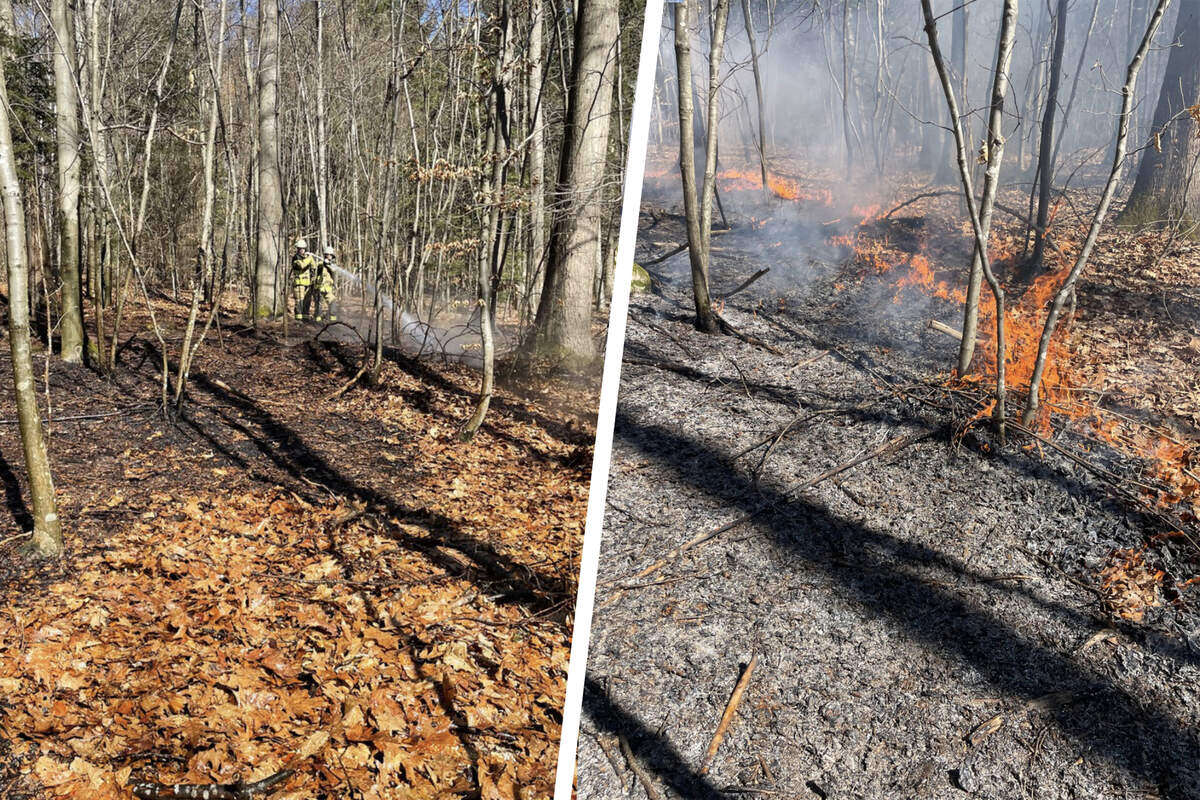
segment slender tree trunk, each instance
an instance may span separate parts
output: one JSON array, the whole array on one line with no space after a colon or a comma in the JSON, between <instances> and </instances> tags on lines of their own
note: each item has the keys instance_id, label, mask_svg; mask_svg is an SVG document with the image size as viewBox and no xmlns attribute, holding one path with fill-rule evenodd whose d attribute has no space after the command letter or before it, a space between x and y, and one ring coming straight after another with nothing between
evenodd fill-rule
<instances>
[{"instance_id":1,"label":"slender tree trunk","mask_svg":"<svg viewBox=\"0 0 1200 800\"><path fill-rule=\"evenodd\" d=\"M1084 36L1074 74L1072 78L1072 86L1063 110L1062 125L1058 127L1058 131L1053 152L1053 162L1057 163L1060 150L1074 104L1081 76L1083 73L1090 41L1095 28L1101 4L1100 0L1094 0L1092 12L1088 28Z\"/></svg>"},{"instance_id":2,"label":"slender tree trunk","mask_svg":"<svg viewBox=\"0 0 1200 800\"><path fill-rule=\"evenodd\" d=\"M970 106L967 90L968 12L966 3L954 0L952 21L953 31L951 58L951 69L957 95L966 108ZM939 168L939 182L949 182L956 179L953 163L948 159L942 159ZM950 136L950 149L952 154L955 144ZM964 135L969 136L969 131L964 131Z\"/></svg>"},{"instance_id":3,"label":"slender tree trunk","mask_svg":"<svg viewBox=\"0 0 1200 800\"><path fill-rule=\"evenodd\" d=\"M105 325L105 309L110 293L107 266L109 258L107 245L108 237L108 218L101 210L100 186L109 184L108 165L108 136L101 132L102 127L100 113L104 93L99 44L101 36L98 9L100 0L86 0L86 17L88 24L87 46L90 97L91 129L96 132L92 148L93 168L94 172L93 193L97 207L95 218L96 231L93 247L95 253L93 282L94 288L93 305L95 320L97 352L100 371L109 372L113 367L107 356Z\"/></svg>"},{"instance_id":4,"label":"slender tree trunk","mask_svg":"<svg viewBox=\"0 0 1200 800\"><path fill-rule=\"evenodd\" d=\"M1049 347L1058 319L1067 300L1073 293L1078 277L1087 264L1103 224L1116 189L1125 159L1131 115L1137 78L1170 0L1158 0L1140 45L1128 67L1125 81L1121 90L1122 104L1119 116L1114 157L1108 178L1095 212L1086 238L1067 277L1056 294L1049 310L1040 340L1026 406L1022 416L1022 423L1028 426L1035 420L1040 406L1040 387L1048 357Z\"/></svg>"},{"instance_id":5,"label":"slender tree trunk","mask_svg":"<svg viewBox=\"0 0 1200 800\"><path fill-rule=\"evenodd\" d=\"M850 51L852 39L850 28L850 10L851 4L848 0L842 3L842 30L841 49L842 53L841 98L841 106L843 137L845 150L845 176L848 180L853 174L854 161L853 136L850 108L851 87Z\"/></svg>"},{"instance_id":6,"label":"slender tree trunk","mask_svg":"<svg viewBox=\"0 0 1200 800\"><path fill-rule=\"evenodd\" d=\"M258 164L258 218L255 317L273 317L279 313L279 293L278 280L282 249L283 217L277 110L279 41L279 24L277 0L260 0L259 7L258 127L259 131Z\"/></svg>"},{"instance_id":7,"label":"slender tree trunk","mask_svg":"<svg viewBox=\"0 0 1200 800\"><path fill-rule=\"evenodd\" d=\"M530 251L527 258L527 286L533 287L546 259L545 194L545 137L543 129L544 119L542 110L544 71L542 51L545 9L541 0L530 0L530 26L528 95L530 140ZM527 305L534 300L527 296Z\"/></svg>"},{"instance_id":8,"label":"slender tree trunk","mask_svg":"<svg viewBox=\"0 0 1200 800\"><path fill-rule=\"evenodd\" d=\"M0 192L3 196L8 268L9 310L9 331L20 433L30 485L34 523L31 551L42 557L58 557L63 551L63 533L58 513L50 465L37 402L31 351L28 270L23 202L15 164L15 156L8 113L9 103L4 69L0 69ZM12 0L0 0L0 26L6 42L14 30ZM0 46L0 66L6 67L10 57L7 46Z\"/></svg>"},{"instance_id":9,"label":"slender tree trunk","mask_svg":"<svg viewBox=\"0 0 1200 800\"><path fill-rule=\"evenodd\" d=\"M707 249L704 247L696 181L693 88L691 61L691 36L689 14L690 0L675 5L674 29L677 76L681 175L688 240L688 248L696 316L695 327L706 333L718 333L719 327L712 311L708 283Z\"/></svg>"},{"instance_id":10,"label":"slender tree trunk","mask_svg":"<svg viewBox=\"0 0 1200 800\"><path fill-rule=\"evenodd\" d=\"M59 226L60 237L59 274L62 295L61 356L65 362L79 363L83 360L84 336L81 287L79 203L81 188L81 151L78 116L79 108L76 79L75 36L75 5L67 0L51 0L51 20L53 31Z\"/></svg>"},{"instance_id":11,"label":"slender tree trunk","mask_svg":"<svg viewBox=\"0 0 1200 800\"><path fill-rule=\"evenodd\" d=\"M504 175L504 159L507 137L503 127L508 121L506 102L506 82L509 78L508 53L512 28L508 0L500 0L500 19L497 27L499 41L492 74L490 119L487 127L486 150L490 156L492 166L490 175L483 183L483 196L490 205L484 214L485 227L477 262L478 297L477 304L480 320L482 355L480 392L473 412L461 431L461 437L468 440L473 437L485 418L494 392L494 343L492 309L493 278L496 254L500 245L503 215L502 206Z\"/></svg>"},{"instance_id":12,"label":"slender tree trunk","mask_svg":"<svg viewBox=\"0 0 1200 800\"><path fill-rule=\"evenodd\" d=\"M985 247L988 242L1004 149L1003 124L1005 98L1009 87L1009 72L1016 33L1018 10L1017 0L1008 0L1004 6L997 50L997 60L993 80L991 102L988 124L986 169L982 197L979 210L982 239ZM977 336L979 298L983 276L983 263L980 251L976 248L973 255L965 304L963 331L959 354L957 370L959 377L969 372Z\"/></svg>"},{"instance_id":13,"label":"slender tree trunk","mask_svg":"<svg viewBox=\"0 0 1200 800\"><path fill-rule=\"evenodd\" d=\"M747 35L755 86L758 128L757 149L759 158L763 193L765 199L769 199L771 195L769 184L767 148L766 143L767 130L765 118L765 112L763 84L759 61L759 51L750 6L750 0L742 0L743 19Z\"/></svg>"},{"instance_id":14,"label":"slender tree trunk","mask_svg":"<svg viewBox=\"0 0 1200 800\"><path fill-rule=\"evenodd\" d=\"M317 168L317 197L320 246L323 248L331 243L328 226L328 147L326 129L326 108L323 5L321 0L314 0L316 47L316 72L317 82L316 86Z\"/></svg>"},{"instance_id":15,"label":"slender tree trunk","mask_svg":"<svg viewBox=\"0 0 1200 800\"><path fill-rule=\"evenodd\" d=\"M1055 37L1051 59L1048 92L1041 130L1038 156L1039 192L1034 238L1034 251L1023 270L1024 277L1028 280L1043 268L1046 232L1049 221L1050 196L1053 186L1054 163L1053 146L1054 129L1066 36L1068 0L1058 0L1054 23Z\"/></svg>"},{"instance_id":16,"label":"slender tree trunk","mask_svg":"<svg viewBox=\"0 0 1200 800\"><path fill-rule=\"evenodd\" d=\"M199 248L200 271L193 279L191 306L180 353L174 400L177 411L181 409L190 369L194 356L215 316L218 305L215 301L199 340L192 344L201 301L205 288L212 279L213 265L213 223L215 196L215 157L217 128L220 115L220 95L226 23L226 0L219 0L215 58L209 50L211 84L208 125L203 153L203 178L205 189ZM200 27L208 50L208 31L203 9L199 9Z\"/></svg>"},{"instance_id":17,"label":"slender tree trunk","mask_svg":"<svg viewBox=\"0 0 1200 800\"><path fill-rule=\"evenodd\" d=\"M997 374L993 417L999 439L1004 442L1006 419L1006 337L1003 289L992 270L981 220L975 199L967 148L958 106L951 80L944 61L938 40L935 18L931 6L931 0L921 0L926 32L932 57L950 113L959 177L974 236L974 244L982 264L984 275L994 295L996 310L996 350ZM1016 0L1005 0L1006 7L1015 4Z\"/></svg>"}]
</instances>

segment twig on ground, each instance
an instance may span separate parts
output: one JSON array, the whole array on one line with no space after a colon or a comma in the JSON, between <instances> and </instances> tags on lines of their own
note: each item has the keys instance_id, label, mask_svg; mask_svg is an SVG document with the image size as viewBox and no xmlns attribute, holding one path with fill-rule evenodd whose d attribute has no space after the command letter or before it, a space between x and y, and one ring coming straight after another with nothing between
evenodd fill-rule
<instances>
[{"instance_id":1,"label":"twig on ground","mask_svg":"<svg viewBox=\"0 0 1200 800\"><path fill-rule=\"evenodd\" d=\"M789 375L796 370L814 363L830 353L829 349L797 363L787 369L784 374Z\"/></svg>"},{"instance_id":2,"label":"twig on ground","mask_svg":"<svg viewBox=\"0 0 1200 800\"><path fill-rule=\"evenodd\" d=\"M700 775L707 774L719 748L730 726L740 704L753 672L758 662L758 654L754 653L738 681L725 709L717 729L711 741L699 771Z\"/></svg>"},{"instance_id":3,"label":"twig on ground","mask_svg":"<svg viewBox=\"0 0 1200 800\"><path fill-rule=\"evenodd\" d=\"M624 772L620 768L620 762L614 750L610 737L596 733L594 737L608 761L618 779L622 793L627 794L629 790L627 778Z\"/></svg>"},{"instance_id":4,"label":"twig on ground","mask_svg":"<svg viewBox=\"0 0 1200 800\"><path fill-rule=\"evenodd\" d=\"M32 536L32 532L25 532L19 534L13 535L0 540L0 547L2 547L13 541L30 537Z\"/></svg>"},{"instance_id":5,"label":"twig on ground","mask_svg":"<svg viewBox=\"0 0 1200 800\"><path fill-rule=\"evenodd\" d=\"M625 756L630 768L641 782L650 800L663 800L663 796L654 785L652 780L638 761L636 757L633 753L627 739L623 736L618 736L621 750Z\"/></svg>"},{"instance_id":6,"label":"twig on ground","mask_svg":"<svg viewBox=\"0 0 1200 800\"><path fill-rule=\"evenodd\" d=\"M157 410L158 404L144 404L124 409L102 413L67 416L58 416L51 418L43 418L41 424L45 425L51 422L55 423L73 421L84 421L105 419L117 416L123 416ZM16 419L0 419L0 425L14 425L20 421Z\"/></svg>"},{"instance_id":7,"label":"twig on ground","mask_svg":"<svg viewBox=\"0 0 1200 800\"><path fill-rule=\"evenodd\" d=\"M784 353L778 349L757 338L742 332L736 328L721 316L714 313L714 316L723 333L733 336L748 344L765 350L775 355L784 355Z\"/></svg>"},{"instance_id":8,"label":"twig on ground","mask_svg":"<svg viewBox=\"0 0 1200 800\"><path fill-rule=\"evenodd\" d=\"M346 392L352 386L365 374L369 367L370 361L364 363L357 373L338 389L325 397L325 401L330 401L336 399Z\"/></svg>"},{"instance_id":9,"label":"twig on ground","mask_svg":"<svg viewBox=\"0 0 1200 800\"><path fill-rule=\"evenodd\" d=\"M637 315L630 315L629 318L636 323L644 326L665 336L677 346L690 358L695 359L696 357L695 353L689 348L678 338L664 328L648 321L640 319Z\"/></svg>"},{"instance_id":10,"label":"twig on ground","mask_svg":"<svg viewBox=\"0 0 1200 800\"><path fill-rule=\"evenodd\" d=\"M689 246L686 241L682 244L677 246L668 252L649 260L638 262L638 266L645 267L660 263L683 251L687 250ZM710 231L712 236L729 232L733 228L717 228Z\"/></svg>"},{"instance_id":11,"label":"twig on ground","mask_svg":"<svg viewBox=\"0 0 1200 800\"><path fill-rule=\"evenodd\" d=\"M1079 580L1048 560L1036 554L1022 546L1017 545L1016 549L1046 568L1058 574L1076 586L1099 598L1103 597L1102 592L1094 587L1088 585Z\"/></svg>"}]
</instances>

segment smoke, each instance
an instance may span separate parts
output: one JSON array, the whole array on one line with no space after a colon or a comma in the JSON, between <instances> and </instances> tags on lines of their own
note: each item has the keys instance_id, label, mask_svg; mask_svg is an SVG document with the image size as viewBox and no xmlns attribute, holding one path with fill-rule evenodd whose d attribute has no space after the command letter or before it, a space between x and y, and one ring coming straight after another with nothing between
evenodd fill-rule
<instances>
[{"instance_id":1,"label":"smoke","mask_svg":"<svg viewBox=\"0 0 1200 800\"><path fill-rule=\"evenodd\" d=\"M348 342L376 342L377 330L385 346L392 347L416 358L428 358L447 363L461 363L475 369L482 368L480 311L475 307L473 313L444 312L431 322L412 310L399 308L391 297L372 282L338 265L329 265L337 280L337 294L330 311L342 325L331 326L322 337L327 339ZM512 340L504 331L495 329L496 351L502 353L511 347Z\"/></svg>"}]
</instances>

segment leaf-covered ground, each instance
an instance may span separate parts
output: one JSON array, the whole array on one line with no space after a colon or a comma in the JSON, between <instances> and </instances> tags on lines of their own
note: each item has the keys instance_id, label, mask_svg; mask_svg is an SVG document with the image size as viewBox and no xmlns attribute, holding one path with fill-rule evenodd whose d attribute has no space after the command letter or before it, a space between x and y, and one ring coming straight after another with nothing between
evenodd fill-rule
<instances>
[{"instance_id":1,"label":"leaf-covered ground","mask_svg":"<svg viewBox=\"0 0 1200 800\"><path fill-rule=\"evenodd\" d=\"M19 540L6 541L0 605L0 796L125 798L131 780L205 784L260 779L288 766L298 770L272 798L357 797L547 797L552 791L594 425L595 382L569 385L523 381L521 396L502 389L482 430L470 444L457 440L457 425L470 413L476 378L470 371L393 357L376 389L357 387L328 400L358 369L360 353L340 345L228 329L201 352L185 417L170 424L149 407L157 393L155 337L144 331L122 353L123 372L107 381L88 371L51 363L52 455L70 551L60 564L28 566L15 556ZM0 424L0 451L9 509L0 539L16 535L27 517L17 428ZM15 416L7 393L0 417Z\"/></svg>"}]
</instances>

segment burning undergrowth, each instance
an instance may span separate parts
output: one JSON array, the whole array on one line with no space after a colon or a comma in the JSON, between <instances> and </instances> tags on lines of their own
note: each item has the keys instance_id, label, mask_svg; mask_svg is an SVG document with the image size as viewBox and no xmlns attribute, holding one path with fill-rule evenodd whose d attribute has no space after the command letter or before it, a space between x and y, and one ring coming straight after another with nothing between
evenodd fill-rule
<instances>
[{"instance_id":1,"label":"burning undergrowth","mask_svg":"<svg viewBox=\"0 0 1200 800\"><path fill-rule=\"evenodd\" d=\"M1200 518L1200 382L1194 365L1200 343L1194 332L1200 319L1200 300L1187 287L1195 286L1200 268L1200 247L1183 242L1164 254L1161 237L1113 230L1105 232L1052 337L1034 430L1044 439L1062 432L1078 453L1127 474L1142 502L1178 523L1172 536L1184 538L1200 558L1200 542L1191 530ZM756 168L719 169L717 184L726 213L741 212L735 224L739 250L756 252L775 275L763 282L781 291L807 284L816 273L828 277L836 303L844 303L863 318L888 318L902 325L931 329L931 336L961 337L966 268L971 258L971 228L955 192L940 192L889 214L901 202L922 192L913 182L868 192L839 184L836 175L792 168L769 174L766 193ZM1053 245L1046 253L1046 270L1026 283L1017 278L1026 251L1025 226L1010 211L994 216L989 257L1006 289L1007 373L1011 415L1019 412L1027 396L1048 308L1071 268L1073 257L1086 232L1082 220L1062 220L1052 228ZM996 366L994 299L986 284L982 287L977 345L971 371L960 379L942 362L946 390L975 397L975 422L981 425L992 411ZM1028 199L1016 190L1000 194L1002 209L1020 208ZM1089 208L1087 192L1079 192L1074 207ZM1035 439L1023 445L1032 451L1045 445Z\"/></svg>"},{"instance_id":2,"label":"burning undergrowth","mask_svg":"<svg viewBox=\"0 0 1200 800\"><path fill-rule=\"evenodd\" d=\"M1125 412L1139 393L1148 392L1165 365L1141 359L1141 375L1118 377L1109 373L1117 353L1143 347L1164 356L1172 351L1138 333L1139 310L1092 302L1112 274L1085 278L1051 340L1037 429L1045 435L1057 426L1111 446L1146 462L1147 495L1158 506L1174 506L1186 523L1200 518L1200 480L1192 468L1200 441L1192 422L1143 407L1140 419ZM970 229L957 215L932 209L924 216L899 220L867 219L846 237L853 254L849 264L853 280L879 279L895 290L890 302L903 305L935 297L944 320L929 320L942 331L957 332L965 294L961 266L969 260ZM989 244L991 260L1010 287L1006 319L1008 346L1006 370L1010 388L1020 400L1027 394L1048 307L1069 272L1077 241L1070 230L1056 230L1057 248L1047 256L1047 270L1023 287L1014 278L1023 254L1023 227L1007 220L998 220ZM980 390L981 398L995 381L995 305L985 283L980 302L979 338L972 373L950 383ZM1125 247L1125 234L1113 233L1102 239L1100 250L1111 258ZM1178 398L1171 408L1180 410L1200 399L1194 396ZM1123 259L1126 271L1147 265ZM981 416L992 408L983 406Z\"/></svg>"}]
</instances>

